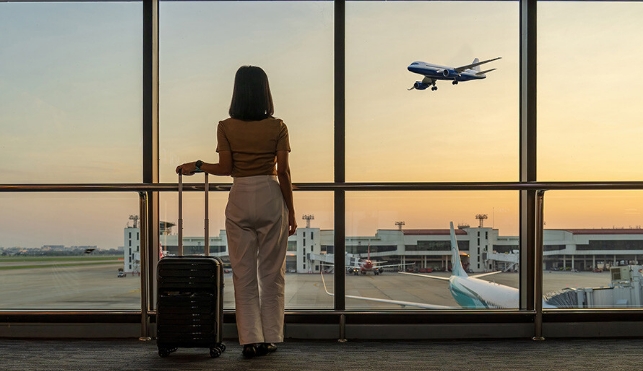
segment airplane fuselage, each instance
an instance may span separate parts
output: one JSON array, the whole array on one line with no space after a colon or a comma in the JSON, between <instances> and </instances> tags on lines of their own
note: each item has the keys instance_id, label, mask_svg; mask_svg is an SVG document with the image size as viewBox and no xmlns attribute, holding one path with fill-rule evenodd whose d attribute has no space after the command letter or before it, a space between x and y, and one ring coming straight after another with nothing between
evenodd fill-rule
<instances>
[{"instance_id":1,"label":"airplane fuselage","mask_svg":"<svg viewBox=\"0 0 643 371\"><path fill-rule=\"evenodd\" d=\"M469 69L459 73L452 67L441 66L420 61L417 61L408 66L408 71L419 74L433 80L443 80L466 81L478 79L485 79L485 74L477 75L478 71Z\"/></svg>"},{"instance_id":2,"label":"airplane fuselage","mask_svg":"<svg viewBox=\"0 0 643 371\"><path fill-rule=\"evenodd\" d=\"M467 277L451 276L449 280L449 289L456 302L463 308L517 308L519 303L519 293L518 289L471 277Z\"/></svg>"},{"instance_id":3,"label":"airplane fuselage","mask_svg":"<svg viewBox=\"0 0 643 371\"><path fill-rule=\"evenodd\" d=\"M510 308L519 308L519 290L515 288L471 277L451 276L449 279L449 289L455 301L463 308L489 309ZM543 299L543 308L557 308L547 303Z\"/></svg>"},{"instance_id":4,"label":"airplane fuselage","mask_svg":"<svg viewBox=\"0 0 643 371\"><path fill-rule=\"evenodd\" d=\"M360 266L360 270L362 274L367 274L368 272L372 272L373 274L378 275L382 272L382 269L375 266L375 263L369 259L359 262Z\"/></svg>"}]
</instances>

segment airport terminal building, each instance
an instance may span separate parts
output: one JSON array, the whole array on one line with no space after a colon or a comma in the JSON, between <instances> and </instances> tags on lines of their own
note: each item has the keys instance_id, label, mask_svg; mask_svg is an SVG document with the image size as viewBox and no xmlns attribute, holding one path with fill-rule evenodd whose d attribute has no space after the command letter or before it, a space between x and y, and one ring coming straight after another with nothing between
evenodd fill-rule
<instances>
[{"instance_id":1,"label":"airport terminal building","mask_svg":"<svg viewBox=\"0 0 643 371\"><path fill-rule=\"evenodd\" d=\"M606 270L611 266L637 264L643 255L643 228L630 229L586 229L544 230L543 267L547 270L575 270L579 271ZM355 259L370 259L376 261L385 261L388 266L398 264L406 270L417 272L431 270L442 271L451 269L450 234L449 229L378 229L373 236L351 236L346 238L347 265L355 264ZM469 272L506 271L517 271L519 267L519 236L501 236L499 230L489 227L471 227L464 225L457 228L455 232L464 268ZM323 269L327 270L333 265L334 243L334 231L307 226L298 228L297 233L289 238L287 258L287 271L291 273L318 273ZM140 263L140 235L137 226L128 226L124 231L124 271L137 273ZM163 253L173 255L178 253L178 234L172 234L172 223L162 222L160 242ZM227 264L228 249L226 231L220 230L219 235L210 237L210 254L221 257ZM184 237L184 254L204 254L204 237ZM399 270L392 267L387 270Z\"/></svg>"}]
</instances>

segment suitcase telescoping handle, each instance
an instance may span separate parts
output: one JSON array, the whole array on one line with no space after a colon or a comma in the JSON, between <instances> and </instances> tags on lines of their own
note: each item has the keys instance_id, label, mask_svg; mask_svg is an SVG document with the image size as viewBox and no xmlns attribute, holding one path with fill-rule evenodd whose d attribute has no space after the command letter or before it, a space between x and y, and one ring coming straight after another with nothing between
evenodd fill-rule
<instances>
[{"instance_id":1,"label":"suitcase telescoping handle","mask_svg":"<svg viewBox=\"0 0 643 371\"><path fill-rule=\"evenodd\" d=\"M182 206L182 200L183 188L182 175L180 172L178 175L178 214L179 212L178 221L178 256L183 256L183 229ZM208 173L204 173L205 177L204 187L205 189L205 206L204 229L204 234L205 240L204 242L205 256L210 256L209 239L209 212L208 208L209 204L209 188Z\"/></svg>"}]
</instances>

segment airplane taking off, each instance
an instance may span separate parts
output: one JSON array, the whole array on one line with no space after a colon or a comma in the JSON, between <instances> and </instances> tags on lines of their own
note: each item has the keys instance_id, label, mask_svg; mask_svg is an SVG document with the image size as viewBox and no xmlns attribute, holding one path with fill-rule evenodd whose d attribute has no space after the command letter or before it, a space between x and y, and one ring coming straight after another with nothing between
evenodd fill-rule
<instances>
[{"instance_id":1,"label":"airplane taking off","mask_svg":"<svg viewBox=\"0 0 643 371\"><path fill-rule=\"evenodd\" d=\"M480 62L476 57L471 64L458 67L448 67L417 61L408 66L409 71L417 74L424 75L423 80L415 82L413 86L407 90L415 89L420 90L426 90L430 85L432 91L437 91L436 80L452 80L452 85L457 85L459 81L467 81L487 78L485 74L494 70L495 68L483 71L480 71L480 65L500 59L501 57L491 59Z\"/></svg>"},{"instance_id":2,"label":"airplane taking off","mask_svg":"<svg viewBox=\"0 0 643 371\"><path fill-rule=\"evenodd\" d=\"M468 276L461 264L460 253L457 243L453 222L450 222L450 231L452 260L452 273L449 278L422 274L405 273L399 272L403 274L418 276L442 280L449 281L449 289L456 302L463 308L468 309L486 309L509 308L518 308L519 302L519 290L515 288L479 279L481 277L493 274L499 273L499 271L480 274L474 277ZM346 295L347 298L379 302L399 305L403 307L409 306L427 309L460 309L460 308L422 303L411 302ZM549 304L543 298L543 308L556 308L556 306ZM324 280L324 288L328 295L334 295L327 291Z\"/></svg>"}]
</instances>

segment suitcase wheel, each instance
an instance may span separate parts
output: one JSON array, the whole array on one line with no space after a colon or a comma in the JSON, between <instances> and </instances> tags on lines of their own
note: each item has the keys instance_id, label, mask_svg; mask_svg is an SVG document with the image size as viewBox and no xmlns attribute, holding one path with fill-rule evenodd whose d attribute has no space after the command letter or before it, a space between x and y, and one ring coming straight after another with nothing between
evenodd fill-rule
<instances>
[{"instance_id":1,"label":"suitcase wheel","mask_svg":"<svg viewBox=\"0 0 643 371\"><path fill-rule=\"evenodd\" d=\"M173 352L177 350L177 348L171 348L159 347L158 349L158 353L160 357L166 357L170 355Z\"/></svg>"},{"instance_id":2,"label":"suitcase wheel","mask_svg":"<svg viewBox=\"0 0 643 371\"><path fill-rule=\"evenodd\" d=\"M216 358L219 357L226 348L224 344L222 343L220 344L218 344L210 349L210 355L212 358Z\"/></svg>"}]
</instances>

